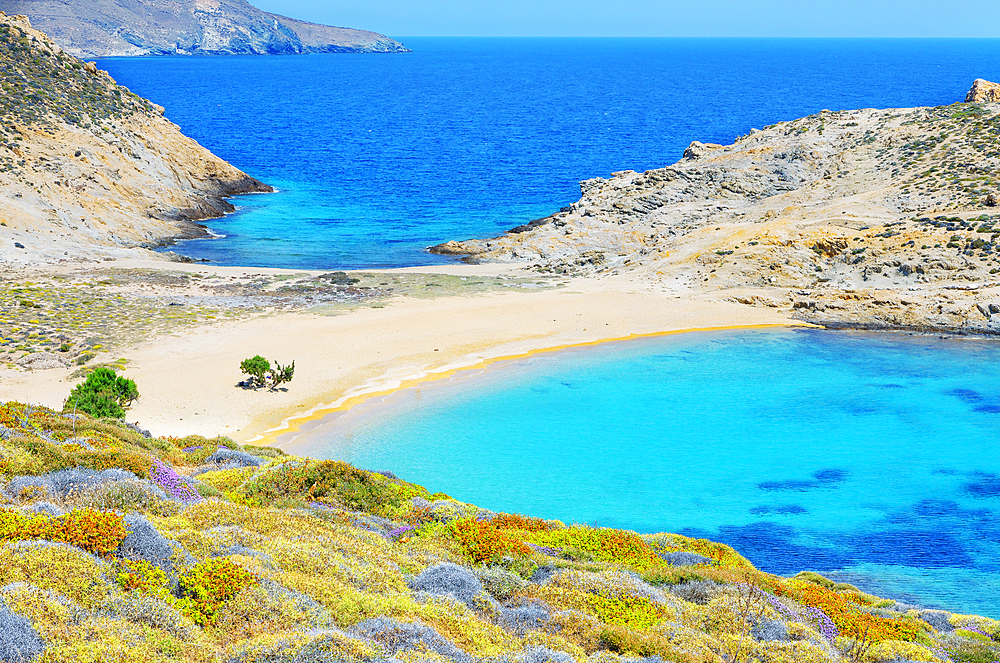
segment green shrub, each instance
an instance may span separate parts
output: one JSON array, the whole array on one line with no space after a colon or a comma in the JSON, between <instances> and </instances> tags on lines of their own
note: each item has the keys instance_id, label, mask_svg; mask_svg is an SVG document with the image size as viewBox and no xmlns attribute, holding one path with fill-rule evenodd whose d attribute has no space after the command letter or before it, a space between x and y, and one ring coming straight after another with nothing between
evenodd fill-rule
<instances>
[{"instance_id":1,"label":"green shrub","mask_svg":"<svg viewBox=\"0 0 1000 663\"><path fill-rule=\"evenodd\" d=\"M403 507L407 492L406 488L378 474L359 469L340 461L308 461L304 463L287 463L275 466L248 481L238 491L255 504L271 504L283 498L295 498L310 501L315 501L386 516L396 514Z\"/></svg>"},{"instance_id":2,"label":"green shrub","mask_svg":"<svg viewBox=\"0 0 1000 663\"><path fill-rule=\"evenodd\" d=\"M276 360L273 367L266 359L259 355L243 360L240 366L241 371L250 377L246 381L250 387L255 389L266 386L272 389L285 382L290 382L294 374L294 360L290 365L282 366Z\"/></svg>"},{"instance_id":3,"label":"green shrub","mask_svg":"<svg viewBox=\"0 0 1000 663\"><path fill-rule=\"evenodd\" d=\"M241 372L249 376L247 381L251 387L263 387L266 383L266 376L271 369L270 364L266 359L259 355L255 355L254 357L243 360L240 366Z\"/></svg>"},{"instance_id":4,"label":"green shrub","mask_svg":"<svg viewBox=\"0 0 1000 663\"><path fill-rule=\"evenodd\" d=\"M169 581L166 572L144 560L125 560L120 563L122 567L116 576L116 582L123 591L130 591L134 590L140 593L164 598L168 598Z\"/></svg>"},{"instance_id":5,"label":"green shrub","mask_svg":"<svg viewBox=\"0 0 1000 663\"><path fill-rule=\"evenodd\" d=\"M84 382L73 389L64 406L64 410L78 410L99 418L107 417L121 419L125 417L125 410L139 395L134 381L117 375L114 370L106 367L99 367L89 374Z\"/></svg>"}]
</instances>

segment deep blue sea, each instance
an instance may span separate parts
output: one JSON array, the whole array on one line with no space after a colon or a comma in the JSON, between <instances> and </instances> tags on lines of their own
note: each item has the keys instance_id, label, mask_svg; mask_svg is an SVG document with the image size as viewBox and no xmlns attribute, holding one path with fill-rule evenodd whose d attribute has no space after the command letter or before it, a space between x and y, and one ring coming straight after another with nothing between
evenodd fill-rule
<instances>
[{"instance_id":1,"label":"deep blue sea","mask_svg":"<svg viewBox=\"0 0 1000 663\"><path fill-rule=\"evenodd\" d=\"M692 333L540 355L446 381L399 392L385 402L363 405L338 418L328 418L287 449L295 453L347 460L361 467L384 470L489 509L649 532L673 531L730 543L762 570L789 575L811 569L896 600L1000 617L1000 371L1000 344L992 341L885 334L788 330Z\"/></svg>"},{"instance_id":2,"label":"deep blue sea","mask_svg":"<svg viewBox=\"0 0 1000 663\"><path fill-rule=\"evenodd\" d=\"M408 38L413 54L107 59L100 62L120 83L164 106L170 119L213 152L281 190L279 194L241 198L239 214L207 224L225 239L188 241L177 251L226 264L328 269L405 266L445 261L424 252L425 247L448 240L488 236L551 213L579 198L579 180L627 169L642 170L673 164L691 141L728 143L751 129L829 109L939 105L962 101L974 78L1000 79L1000 40L487 39Z\"/></svg>"},{"instance_id":3,"label":"deep blue sea","mask_svg":"<svg viewBox=\"0 0 1000 663\"><path fill-rule=\"evenodd\" d=\"M674 530L732 543L763 569L786 574L810 568L895 598L1000 617L1000 466L995 449L1000 421L1000 345L978 341L795 331L689 335L537 357L444 386L401 395L391 411L351 429L317 429L307 451L385 470L489 508L650 531ZM325 269L409 266L447 261L425 253L426 246L452 239L491 236L579 199L578 181L626 169L642 170L672 164L692 140L726 143L754 128L826 110L949 104L961 100L975 78L1000 79L1000 40L415 39L402 39L415 52L406 55L111 59L100 62L120 83L166 107L167 116L215 153L279 189L280 193L238 198L239 213L207 223L222 239L187 241L174 250L226 264Z\"/></svg>"}]
</instances>

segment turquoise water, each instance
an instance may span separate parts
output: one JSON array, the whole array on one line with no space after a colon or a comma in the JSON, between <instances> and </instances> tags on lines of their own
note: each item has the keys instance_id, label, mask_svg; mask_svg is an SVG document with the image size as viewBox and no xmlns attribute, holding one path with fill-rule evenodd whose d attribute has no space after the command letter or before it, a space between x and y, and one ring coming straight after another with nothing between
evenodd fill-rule
<instances>
[{"instance_id":1,"label":"turquoise water","mask_svg":"<svg viewBox=\"0 0 1000 663\"><path fill-rule=\"evenodd\" d=\"M999 347L986 342L811 332L752 332L677 337L532 358L460 380L401 394L366 420L361 411L313 432L305 453L342 458L399 475L489 508L648 531L673 530L730 542L764 569L784 573L815 569L887 595L1000 617L999 468L992 449L1000 419ZM728 143L750 129L828 109L949 104L962 99L974 78L1000 78L999 40L426 39L404 40L415 52L408 55L198 58L124 58L99 63L122 83L165 107L168 117L215 153L281 190L276 194L238 198L239 213L208 223L223 238L185 242L174 250L223 264L316 269L394 267L451 261L425 253L424 247L451 239L492 236L579 199L578 181L620 170L663 167L677 160L690 141Z\"/></svg>"},{"instance_id":2,"label":"turquoise water","mask_svg":"<svg viewBox=\"0 0 1000 663\"><path fill-rule=\"evenodd\" d=\"M581 180L626 169L645 170L674 164L691 141L729 143L752 128L832 109L950 104L963 99L974 78L1000 78L1000 40L592 39L405 39L414 53L382 56L320 55L281 57L118 58L99 62L122 84L164 106L168 117L216 154L281 190L278 194L237 199L240 213L207 224L224 239L186 241L174 250L229 265L324 269L410 266L451 261L425 253L427 246L455 239L493 236L579 200Z\"/></svg>"},{"instance_id":3,"label":"turquoise water","mask_svg":"<svg viewBox=\"0 0 1000 663\"><path fill-rule=\"evenodd\" d=\"M294 446L294 452L344 460L375 470L389 469L404 478L490 509L649 532L672 531L729 542L761 568L784 575L812 569L904 601L1000 617L1000 461L996 454L1000 416L1000 344L988 341L862 333L769 330L688 334L540 355L465 377L401 392L387 402L320 425Z\"/></svg>"}]
</instances>

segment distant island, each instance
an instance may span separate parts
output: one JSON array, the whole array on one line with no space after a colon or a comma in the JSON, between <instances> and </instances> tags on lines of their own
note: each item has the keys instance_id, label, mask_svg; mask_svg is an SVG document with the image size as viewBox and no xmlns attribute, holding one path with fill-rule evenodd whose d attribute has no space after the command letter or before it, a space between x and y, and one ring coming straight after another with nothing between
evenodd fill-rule
<instances>
[{"instance_id":1,"label":"distant island","mask_svg":"<svg viewBox=\"0 0 1000 663\"><path fill-rule=\"evenodd\" d=\"M265 12L241 0L20 0L1 0L0 11L28 16L33 25L46 33L68 53L80 58L161 55L247 55L325 53L394 53L409 52L407 48L391 38L369 31L320 25Z\"/></svg>"}]
</instances>

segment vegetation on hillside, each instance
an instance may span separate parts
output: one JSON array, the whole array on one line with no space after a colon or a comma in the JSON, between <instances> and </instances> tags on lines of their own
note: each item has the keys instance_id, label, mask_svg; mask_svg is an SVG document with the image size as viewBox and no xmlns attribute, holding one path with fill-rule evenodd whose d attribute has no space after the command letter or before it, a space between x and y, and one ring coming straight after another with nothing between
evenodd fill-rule
<instances>
[{"instance_id":1,"label":"vegetation on hillside","mask_svg":"<svg viewBox=\"0 0 1000 663\"><path fill-rule=\"evenodd\" d=\"M383 473L362 470L341 462L292 457L270 448L240 447L227 438L154 438L119 421L6 403L0 411L0 660L89 661L410 661L611 662L653 657L681 662L993 661L1000 657L1000 622L897 604L808 572L787 579L758 571L731 547L672 534L644 535L490 512Z\"/></svg>"},{"instance_id":2,"label":"vegetation on hillside","mask_svg":"<svg viewBox=\"0 0 1000 663\"><path fill-rule=\"evenodd\" d=\"M137 113L150 114L154 112L152 104L118 85L108 76L85 64L75 57L59 52L57 48L15 25L0 22L0 152L0 170L16 170L26 165L19 147L22 136L20 129L26 127L53 127L59 124L75 125L84 128L99 128L111 120L132 116Z\"/></svg>"}]
</instances>

